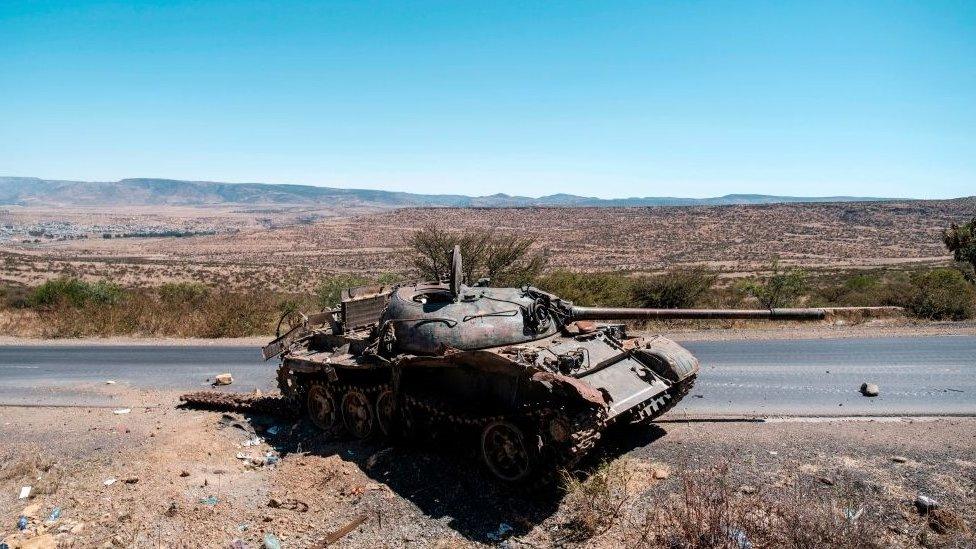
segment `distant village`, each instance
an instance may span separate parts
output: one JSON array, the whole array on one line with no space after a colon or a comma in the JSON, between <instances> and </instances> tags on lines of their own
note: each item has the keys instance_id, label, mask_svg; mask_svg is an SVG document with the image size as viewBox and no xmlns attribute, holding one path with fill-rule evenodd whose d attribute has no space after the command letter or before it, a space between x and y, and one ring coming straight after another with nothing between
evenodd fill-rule
<instances>
[{"instance_id":1,"label":"distant village","mask_svg":"<svg viewBox=\"0 0 976 549\"><path fill-rule=\"evenodd\" d=\"M199 227L191 229L179 229L163 225L143 225L116 223L104 225L84 225L63 221L40 221L29 224L19 224L3 221L0 227L0 243L16 243L27 244L96 238L110 239L115 238L150 238L203 236L237 231L216 227Z\"/></svg>"}]
</instances>

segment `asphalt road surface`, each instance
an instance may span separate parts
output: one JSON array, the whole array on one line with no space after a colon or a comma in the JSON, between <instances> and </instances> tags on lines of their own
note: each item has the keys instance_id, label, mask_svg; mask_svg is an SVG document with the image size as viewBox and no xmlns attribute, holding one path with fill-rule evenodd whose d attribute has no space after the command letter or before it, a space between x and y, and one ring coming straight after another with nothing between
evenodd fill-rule
<instances>
[{"instance_id":1,"label":"asphalt road surface","mask_svg":"<svg viewBox=\"0 0 976 549\"><path fill-rule=\"evenodd\" d=\"M718 341L684 343L702 362L702 371L691 395L667 417L708 416L976 415L976 336L941 337L804 340ZM193 390L209 388L207 379L221 372L231 372L236 380L229 390L273 389L276 361L262 362L258 348L207 346L0 346L0 405L121 405L105 382L109 380L138 389ZM857 393L862 381L879 384L881 396L869 399Z\"/></svg>"}]
</instances>

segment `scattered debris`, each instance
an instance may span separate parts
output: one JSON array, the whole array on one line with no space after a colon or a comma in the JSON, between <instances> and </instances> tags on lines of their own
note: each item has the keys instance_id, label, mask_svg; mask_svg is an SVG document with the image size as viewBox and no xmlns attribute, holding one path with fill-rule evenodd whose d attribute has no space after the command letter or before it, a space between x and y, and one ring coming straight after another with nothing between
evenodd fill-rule
<instances>
[{"instance_id":1,"label":"scattered debris","mask_svg":"<svg viewBox=\"0 0 976 549\"><path fill-rule=\"evenodd\" d=\"M126 484L134 484L139 482L139 477L133 476L124 479L123 482Z\"/></svg>"},{"instance_id":2,"label":"scattered debris","mask_svg":"<svg viewBox=\"0 0 976 549\"><path fill-rule=\"evenodd\" d=\"M190 474L188 471L184 470L182 470L179 475L179 476L184 478L190 476Z\"/></svg>"},{"instance_id":3,"label":"scattered debris","mask_svg":"<svg viewBox=\"0 0 976 549\"><path fill-rule=\"evenodd\" d=\"M733 541L738 549L752 549L753 545L749 540L746 534L742 529L734 527L729 527L727 530L727 534L730 540Z\"/></svg>"},{"instance_id":4,"label":"scattered debris","mask_svg":"<svg viewBox=\"0 0 976 549\"><path fill-rule=\"evenodd\" d=\"M264 534L263 540L263 544L265 549L281 549L281 543L279 539L272 533L269 532Z\"/></svg>"},{"instance_id":5,"label":"scattered debris","mask_svg":"<svg viewBox=\"0 0 976 549\"><path fill-rule=\"evenodd\" d=\"M906 457L898 455L896 455L891 457L891 461L897 463L905 463L909 461Z\"/></svg>"},{"instance_id":6,"label":"scattered debris","mask_svg":"<svg viewBox=\"0 0 976 549\"><path fill-rule=\"evenodd\" d=\"M106 380L105 383L107 385L113 385L117 383L115 380Z\"/></svg>"},{"instance_id":7,"label":"scattered debris","mask_svg":"<svg viewBox=\"0 0 976 549\"><path fill-rule=\"evenodd\" d=\"M269 435L274 436L278 434L280 430L280 426L278 425L273 425L266 430L266 431Z\"/></svg>"},{"instance_id":8,"label":"scattered debris","mask_svg":"<svg viewBox=\"0 0 976 549\"><path fill-rule=\"evenodd\" d=\"M830 486L834 485L834 481L831 477L823 476L822 476L818 478L818 479L821 483Z\"/></svg>"},{"instance_id":9,"label":"scattered debris","mask_svg":"<svg viewBox=\"0 0 976 549\"><path fill-rule=\"evenodd\" d=\"M177 502L171 502L166 511L165 514L168 517L175 517L178 511L178 507L176 503Z\"/></svg>"},{"instance_id":10,"label":"scattered debris","mask_svg":"<svg viewBox=\"0 0 976 549\"><path fill-rule=\"evenodd\" d=\"M863 507L856 510L849 508L845 508L845 516L848 522L853 524L863 513L864 509Z\"/></svg>"},{"instance_id":11,"label":"scattered debris","mask_svg":"<svg viewBox=\"0 0 976 549\"><path fill-rule=\"evenodd\" d=\"M276 455L273 451L269 451L263 456L254 456L240 452L236 453L236 458L243 461L252 466L257 467L267 466L276 464L280 461L280 457Z\"/></svg>"},{"instance_id":12,"label":"scattered debris","mask_svg":"<svg viewBox=\"0 0 976 549\"><path fill-rule=\"evenodd\" d=\"M754 494L757 492L757 488L755 486L749 485L744 485L740 487L740 491L741 493L749 495Z\"/></svg>"},{"instance_id":13,"label":"scattered debris","mask_svg":"<svg viewBox=\"0 0 976 549\"><path fill-rule=\"evenodd\" d=\"M18 500L19 499L25 499L29 497L33 488L30 486L23 486L20 491Z\"/></svg>"},{"instance_id":14,"label":"scattered debris","mask_svg":"<svg viewBox=\"0 0 976 549\"><path fill-rule=\"evenodd\" d=\"M503 522L499 526L496 532L492 532L487 535L488 539L495 541L501 541L505 539L511 535L514 530L512 526L508 524Z\"/></svg>"},{"instance_id":15,"label":"scattered debris","mask_svg":"<svg viewBox=\"0 0 976 549\"><path fill-rule=\"evenodd\" d=\"M106 486L110 486L116 482L116 479L114 478L109 478L104 481L103 480L103 485Z\"/></svg>"},{"instance_id":16,"label":"scattered debris","mask_svg":"<svg viewBox=\"0 0 976 549\"><path fill-rule=\"evenodd\" d=\"M28 524L28 518L24 516L20 516L17 523L17 526L19 530L24 530L27 528Z\"/></svg>"},{"instance_id":17,"label":"scattered debris","mask_svg":"<svg viewBox=\"0 0 976 549\"><path fill-rule=\"evenodd\" d=\"M777 456L778 455L778 451L768 451L769 455L773 456Z\"/></svg>"},{"instance_id":18,"label":"scattered debris","mask_svg":"<svg viewBox=\"0 0 976 549\"><path fill-rule=\"evenodd\" d=\"M132 411L131 410L130 408L121 408L113 410L113 414L120 415L128 414Z\"/></svg>"},{"instance_id":19,"label":"scattered debris","mask_svg":"<svg viewBox=\"0 0 976 549\"><path fill-rule=\"evenodd\" d=\"M388 447L375 453L368 458L366 464L366 468L370 469L376 466L380 459L392 451L392 448Z\"/></svg>"},{"instance_id":20,"label":"scattered debris","mask_svg":"<svg viewBox=\"0 0 976 549\"><path fill-rule=\"evenodd\" d=\"M260 445L264 441L259 437L255 436L255 437L246 440L242 442L242 446L247 447Z\"/></svg>"},{"instance_id":21,"label":"scattered debris","mask_svg":"<svg viewBox=\"0 0 976 549\"><path fill-rule=\"evenodd\" d=\"M48 517L47 522L55 522L61 517L62 511L61 507L57 506L52 509L52 510Z\"/></svg>"},{"instance_id":22,"label":"scattered debris","mask_svg":"<svg viewBox=\"0 0 976 549\"><path fill-rule=\"evenodd\" d=\"M669 473L666 469L658 468L654 470L652 475L654 479L659 480L663 480L669 478Z\"/></svg>"},{"instance_id":23,"label":"scattered debris","mask_svg":"<svg viewBox=\"0 0 976 549\"><path fill-rule=\"evenodd\" d=\"M920 513L927 513L940 508L941 504L937 501L929 497L922 494L919 494L914 501L914 504Z\"/></svg>"},{"instance_id":24,"label":"scattered debris","mask_svg":"<svg viewBox=\"0 0 976 549\"><path fill-rule=\"evenodd\" d=\"M206 498L202 498L198 501L202 504L208 505L212 506L217 504L219 500L216 496L211 495Z\"/></svg>"},{"instance_id":25,"label":"scattered debris","mask_svg":"<svg viewBox=\"0 0 976 549\"><path fill-rule=\"evenodd\" d=\"M220 386L229 385L233 383L233 376L229 373L223 373L215 376L213 383L214 386Z\"/></svg>"},{"instance_id":26,"label":"scattered debris","mask_svg":"<svg viewBox=\"0 0 976 549\"><path fill-rule=\"evenodd\" d=\"M874 397L878 396L880 392L879 388L876 384L872 383L862 383L860 388L860 392L863 396L868 397Z\"/></svg>"},{"instance_id":27,"label":"scattered debris","mask_svg":"<svg viewBox=\"0 0 976 549\"><path fill-rule=\"evenodd\" d=\"M316 547L323 548L338 541L350 533L363 523L368 517L364 514L358 516L342 527L326 536L323 542Z\"/></svg>"}]
</instances>

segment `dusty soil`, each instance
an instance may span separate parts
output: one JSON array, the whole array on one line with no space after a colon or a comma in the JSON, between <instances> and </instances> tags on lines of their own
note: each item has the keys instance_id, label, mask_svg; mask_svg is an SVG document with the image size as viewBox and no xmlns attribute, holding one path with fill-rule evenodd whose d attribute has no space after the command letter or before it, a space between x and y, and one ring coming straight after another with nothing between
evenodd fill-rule
<instances>
[{"instance_id":1,"label":"dusty soil","mask_svg":"<svg viewBox=\"0 0 976 549\"><path fill-rule=\"evenodd\" d=\"M610 525L580 538L577 519L585 510L577 494L559 491L530 493L497 486L458 444L444 443L391 448L381 441L330 440L304 423L270 417L179 409L172 393L127 393L130 389L113 386L120 399L143 402L126 414L115 414L111 408L0 408L0 436L4 441L0 485L0 532L10 546L52 547L54 542L63 547L227 547L237 538L247 547L260 547L266 533L273 533L285 547L315 547L355 520L363 521L335 543L339 546L454 547L494 544L504 539L509 547L562 545L609 547L643 545L639 532L648 530L647 516L671 495L683 493L688 471L709 471L728 466L727 483L739 498L760 498L789 486L812 486L808 495L857 493L860 507L884 506L882 544L886 546L973 546L974 539L959 530L937 535L909 503L919 492L937 500L969 529L976 527L976 419L797 422L698 422L675 419L645 430L622 429L609 433L600 452L588 461L579 477L586 479L604 459L629 472ZM276 464L255 466L236 455L280 457ZM34 486L30 498L17 499L21 486ZM29 514L27 530L18 533L19 516ZM61 507L61 517L47 521L53 507ZM261 439L254 447L241 445L256 435Z\"/></svg>"}]
</instances>

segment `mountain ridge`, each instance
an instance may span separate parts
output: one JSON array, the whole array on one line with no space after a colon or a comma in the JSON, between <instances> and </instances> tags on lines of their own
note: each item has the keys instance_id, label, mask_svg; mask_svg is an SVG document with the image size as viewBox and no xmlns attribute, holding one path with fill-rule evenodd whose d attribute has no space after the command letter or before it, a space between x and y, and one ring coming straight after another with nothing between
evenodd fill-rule
<instances>
[{"instance_id":1,"label":"mountain ridge","mask_svg":"<svg viewBox=\"0 0 976 549\"><path fill-rule=\"evenodd\" d=\"M654 197L600 198L558 193L538 197L514 196L503 193L483 196L472 196L452 194L425 194L367 189L353 189L292 184L232 183L154 178L128 178L113 182L97 182L0 176L0 205L43 206L98 206L133 205L208 206L245 204L252 205L324 205L339 207L369 207L382 209L412 207L599 207L735 205L790 203L893 201L905 199L849 196L808 197L738 193L706 198Z\"/></svg>"}]
</instances>

